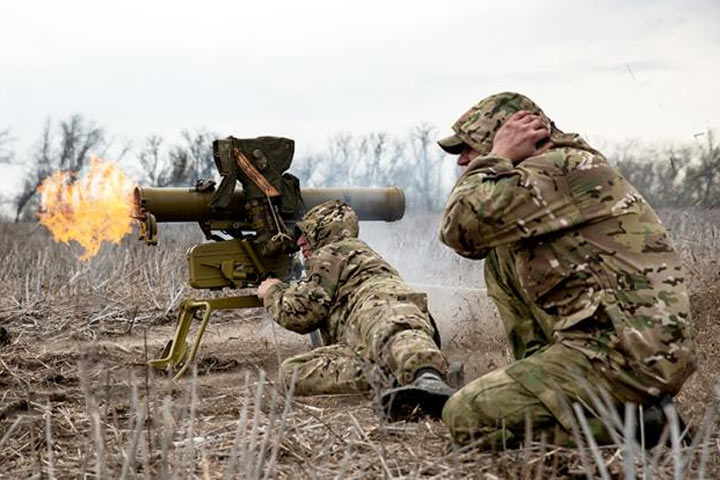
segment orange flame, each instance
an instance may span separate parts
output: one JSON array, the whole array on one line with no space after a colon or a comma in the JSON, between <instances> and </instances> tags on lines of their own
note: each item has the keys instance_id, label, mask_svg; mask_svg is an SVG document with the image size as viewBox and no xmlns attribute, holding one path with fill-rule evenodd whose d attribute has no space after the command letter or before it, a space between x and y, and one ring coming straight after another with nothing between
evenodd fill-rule
<instances>
[{"instance_id":1,"label":"orange flame","mask_svg":"<svg viewBox=\"0 0 720 480\"><path fill-rule=\"evenodd\" d=\"M84 252L79 258L86 261L97 254L103 241L119 243L123 237L132 231L132 194L135 184L113 163L92 157L90 169L80 178L69 172L56 172L46 178L38 188L41 204L38 214L40 222L50 230L56 242L65 242L76 241L84 248Z\"/></svg>"}]
</instances>

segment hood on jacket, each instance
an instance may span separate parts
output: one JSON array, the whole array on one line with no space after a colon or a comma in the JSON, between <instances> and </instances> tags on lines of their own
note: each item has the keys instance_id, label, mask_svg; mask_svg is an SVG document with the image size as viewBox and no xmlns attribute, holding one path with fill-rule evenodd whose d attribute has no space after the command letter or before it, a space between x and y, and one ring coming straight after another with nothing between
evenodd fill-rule
<instances>
[{"instance_id":1,"label":"hood on jacket","mask_svg":"<svg viewBox=\"0 0 720 480\"><path fill-rule=\"evenodd\" d=\"M460 154L466 144L484 156L491 152L495 135L500 128L511 115L521 110L526 110L541 117L547 124L550 130L550 139L558 147L568 146L596 152L578 134L566 134L558 128L552 120L548 118L539 106L526 96L513 92L503 92L485 98L472 107L459 118L452 127L454 134L442 139L437 142L446 152L453 154Z\"/></svg>"},{"instance_id":2,"label":"hood on jacket","mask_svg":"<svg viewBox=\"0 0 720 480\"><path fill-rule=\"evenodd\" d=\"M304 215L302 219L296 225L296 229L306 236L311 248L315 250L334 242L347 238L356 238L359 233L359 227L357 215L349 205L337 200L325 202L314 207Z\"/></svg>"}]
</instances>

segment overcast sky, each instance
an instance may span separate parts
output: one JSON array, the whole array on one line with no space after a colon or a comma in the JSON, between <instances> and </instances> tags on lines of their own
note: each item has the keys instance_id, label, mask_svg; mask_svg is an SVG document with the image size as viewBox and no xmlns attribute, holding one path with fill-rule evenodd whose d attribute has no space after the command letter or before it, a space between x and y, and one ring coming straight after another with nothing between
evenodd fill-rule
<instances>
[{"instance_id":1,"label":"overcast sky","mask_svg":"<svg viewBox=\"0 0 720 480\"><path fill-rule=\"evenodd\" d=\"M58 120L76 112L96 122L116 138L137 140L153 132L173 139L182 128L205 127L222 135L251 136L274 134L296 138L300 152L323 148L328 137L340 131L361 134L376 130L400 135L423 121L437 126L440 137L463 111L484 96L504 90L517 90L535 99L563 130L581 132L592 139L627 139L692 141L695 134L720 125L720 0L656 1L397 1L192 1L24 1L3 2L0 12L0 130L10 127L20 159L26 155L48 116Z\"/></svg>"}]
</instances>

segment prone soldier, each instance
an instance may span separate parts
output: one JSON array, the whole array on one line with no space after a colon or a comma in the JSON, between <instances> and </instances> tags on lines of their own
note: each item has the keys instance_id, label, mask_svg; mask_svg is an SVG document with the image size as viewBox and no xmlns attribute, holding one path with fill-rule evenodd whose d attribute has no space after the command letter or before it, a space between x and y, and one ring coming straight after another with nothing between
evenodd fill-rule
<instances>
[{"instance_id":1,"label":"prone soldier","mask_svg":"<svg viewBox=\"0 0 720 480\"><path fill-rule=\"evenodd\" d=\"M339 201L322 203L310 210L296 226L299 234L298 243L306 260L306 278L290 284L274 279L265 280L257 291L268 311L281 326L301 334L319 330L325 345L308 352L286 359L281 366L281 375L287 383L295 372L295 393L302 395L356 393L378 387L384 412L391 420L409 418L418 413L439 417L443 406L454 390L445 383L447 361L440 349L438 331L428 311L425 295L414 292L401 278L396 270L364 242L357 238L359 231L357 216L349 206Z\"/></svg>"},{"instance_id":2,"label":"prone soldier","mask_svg":"<svg viewBox=\"0 0 720 480\"><path fill-rule=\"evenodd\" d=\"M459 155L457 164L466 168L449 195L440 232L441 241L463 256L483 260L487 290L497 307L516 361L476 379L457 392L446 404L442 415L457 443L475 442L488 447L498 443L517 444L525 432L526 418L530 418L535 435L545 433L558 444L572 443L569 433L574 419L568 405L576 402L592 412L593 398L606 391L617 406L630 402L656 414L678 391L696 367L696 351L681 263L661 222L642 196L593 148L578 135L564 133L527 97L514 93L502 93L485 98L460 117L453 126L454 134L438 142L445 151ZM610 440L601 422L595 418L590 423L598 441Z\"/></svg>"}]
</instances>

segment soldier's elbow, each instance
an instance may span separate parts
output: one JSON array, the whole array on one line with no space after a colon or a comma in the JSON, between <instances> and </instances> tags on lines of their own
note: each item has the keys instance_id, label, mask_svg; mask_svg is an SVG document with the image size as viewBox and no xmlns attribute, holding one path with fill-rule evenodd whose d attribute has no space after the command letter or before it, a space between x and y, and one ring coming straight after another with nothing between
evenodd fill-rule
<instances>
[{"instance_id":1,"label":"soldier's elbow","mask_svg":"<svg viewBox=\"0 0 720 480\"><path fill-rule=\"evenodd\" d=\"M487 256L491 247L481 242L472 241L463 234L467 230L460 230L462 231L449 233L446 234L441 232L440 238L441 242L453 250L459 255L471 259L481 259Z\"/></svg>"}]
</instances>

